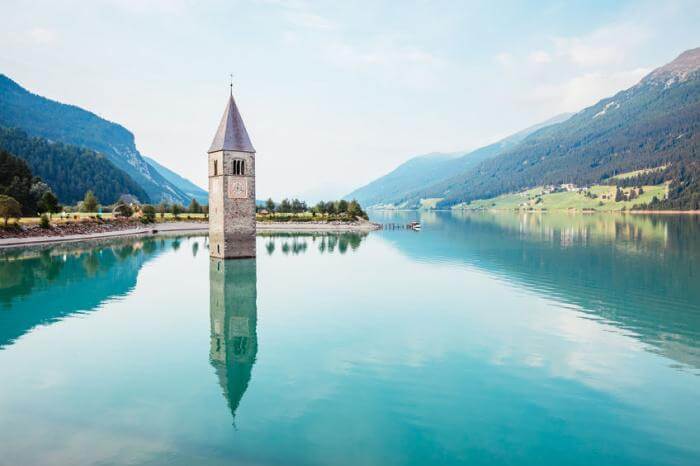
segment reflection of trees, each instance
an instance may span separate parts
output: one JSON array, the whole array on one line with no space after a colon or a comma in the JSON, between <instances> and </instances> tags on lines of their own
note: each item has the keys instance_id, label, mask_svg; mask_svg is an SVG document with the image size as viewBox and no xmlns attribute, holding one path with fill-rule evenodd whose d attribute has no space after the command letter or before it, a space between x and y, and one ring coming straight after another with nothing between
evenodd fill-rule
<instances>
[{"instance_id":1,"label":"reflection of trees","mask_svg":"<svg viewBox=\"0 0 700 466\"><path fill-rule=\"evenodd\" d=\"M94 277L97 273L99 269L100 265L100 259L97 252L93 251L85 254L83 262L83 267L88 277ZM124 260L126 256L120 254L120 259Z\"/></svg>"},{"instance_id":2,"label":"reflection of trees","mask_svg":"<svg viewBox=\"0 0 700 466\"><path fill-rule=\"evenodd\" d=\"M273 254L277 248L277 242L282 253L286 255L299 255L307 252L309 245L309 241L313 243L318 243L317 249L321 254L328 253L333 253L337 249L339 253L344 254L349 250L356 251L360 246L367 234L365 233L354 233L348 232L346 233L274 233L260 234L266 238L265 248L269 256Z\"/></svg>"},{"instance_id":3,"label":"reflection of trees","mask_svg":"<svg viewBox=\"0 0 700 466\"><path fill-rule=\"evenodd\" d=\"M0 251L0 349L36 326L53 322L77 312L91 311L108 298L128 293L135 285L138 272L145 262L159 253L170 240L157 240L151 236L142 239L124 238L52 245Z\"/></svg>"},{"instance_id":4,"label":"reflection of trees","mask_svg":"<svg viewBox=\"0 0 700 466\"><path fill-rule=\"evenodd\" d=\"M257 353L257 310L256 263L255 259L222 260L211 258L210 265L210 360L215 369L224 394L234 419L238 407L250 381Z\"/></svg>"}]
</instances>

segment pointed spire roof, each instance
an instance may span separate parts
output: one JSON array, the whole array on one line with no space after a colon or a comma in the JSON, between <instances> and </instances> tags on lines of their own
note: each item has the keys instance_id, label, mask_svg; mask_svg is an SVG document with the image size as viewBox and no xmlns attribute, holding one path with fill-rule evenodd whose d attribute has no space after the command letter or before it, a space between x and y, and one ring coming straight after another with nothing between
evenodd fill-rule
<instances>
[{"instance_id":1,"label":"pointed spire roof","mask_svg":"<svg viewBox=\"0 0 700 466\"><path fill-rule=\"evenodd\" d=\"M225 150L230 151L237 151L255 153L255 152L232 94L231 93L225 110L214 138L208 152L209 153Z\"/></svg>"}]
</instances>

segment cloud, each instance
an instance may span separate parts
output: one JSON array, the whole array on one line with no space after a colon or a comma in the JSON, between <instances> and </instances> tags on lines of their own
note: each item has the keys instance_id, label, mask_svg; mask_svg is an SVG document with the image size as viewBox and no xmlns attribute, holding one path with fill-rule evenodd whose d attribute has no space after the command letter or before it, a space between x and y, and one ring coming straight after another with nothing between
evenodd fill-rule
<instances>
[{"instance_id":1,"label":"cloud","mask_svg":"<svg viewBox=\"0 0 700 466\"><path fill-rule=\"evenodd\" d=\"M597 67L607 65L623 63L625 59L633 49L641 45L649 37L649 32L643 27L634 23L618 23L595 30L588 34L576 37L556 37L552 39L556 56L565 59L574 64L583 67Z\"/></svg>"},{"instance_id":2,"label":"cloud","mask_svg":"<svg viewBox=\"0 0 700 466\"><path fill-rule=\"evenodd\" d=\"M551 37L545 47L526 53L501 52L494 57L495 61L502 66L525 65L529 64L537 66L551 63L565 67L574 65L576 68L599 69L607 67L624 65L627 58L632 55L634 50L644 45L650 34L647 28L639 24L631 22L620 22L596 29L586 34L567 37L563 36Z\"/></svg>"},{"instance_id":3,"label":"cloud","mask_svg":"<svg viewBox=\"0 0 700 466\"><path fill-rule=\"evenodd\" d=\"M373 43L361 46L338 41L331 43L325 47L325 53L329 61L339 67L360 71L365 70L380 70L390 75L391 79L420 81L424 82L432 74L434 70L441 67L444 63L440 58L428 51L412 45L405 45L392 40L380 39Z\"/></svg>"},{"instance_id":4,"label":"cloud","mask_svg":"<svg viewBox=\"0 0 700 466\"><path fill-rule=\"evenodd\" d=\"M549 63L553 60L551 56L548 52L541 50L537 50L539 51L532 52L529 56L530 62L537 64L544 64Z\"/></svg>"},{"instance_id":5,"label":"cloud","mask_svg":"<svg viewBox=\"0 0 700 466\"><path fill-rule=\"evenodd\" d=\"M34 27L28 31L28 37L30 41L34 44L39 45L48 45L54 43L56 39L56 34L53 30L41 27Z\"/></svg>"},{"instance_id":6,"label":"cloud","mask_svg":"<svg viewBox=\"0 0 700 466\"><path fill-rule=\"evenodd\" d=\"M506 52L502 52L494 56L494 61L500 65L503 66L510 66L514 63L515 59L513 55L510 53Z\"/></svg>"},{"instance_id":7,"label":"cloud","mask_svg":"<svg viewBox=\"0 0 700 466\"><path fill-rule=\"evenodd\" d=\"M308 3L302 0L258 0L260 3L274 7L282 10L287 20L294 26L305 29L318 30L328 30L335 29L335 23L314 11Z\"/></svg>"},{"instance_id":8,"label":"cloud","mask_svg":"<svg viewBox=\"0 0 700 466\"><path fill-rule=\"evenodd\" d=\"M556 84L548 84L536 86L531 93L523 98L529 103L552 106L558 111L577 111L595 103L602 98L610 96L637 83L645 75L651 71L646 68L637 68L629 70L609 73L597 72L586 73L572 78L562 83Z\"/></svg>"},{"instance_id":9,"label":"cloud","mask_svg":"<svg viewBox=\"0 0 700 466\"><path fill-rule=\"evenodd\" d=\"M188 0L100 0L102 4L110 5L114 7L131 13L140 14L163 14L182 13L188 8Z\"/></svg>"},{"instance_id":10,"label":"cloud","mask_svg":"<svg viewBox=\"0 0 700 466\"><path fill-rule=\"evenodd\" d=\"M287 14L289 21L295 25L307 29L328 30L336 28L335 27L334 23L321 15L303 11L294 11Z\"/></svg>"}]
</instances>

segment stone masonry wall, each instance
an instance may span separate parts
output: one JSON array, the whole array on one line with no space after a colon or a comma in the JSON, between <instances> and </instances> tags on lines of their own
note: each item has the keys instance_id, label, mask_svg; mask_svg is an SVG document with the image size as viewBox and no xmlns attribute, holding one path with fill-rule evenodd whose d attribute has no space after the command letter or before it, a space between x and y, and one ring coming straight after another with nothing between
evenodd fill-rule
<instances>
[{"instance_id":1,"label":"stone masonry wall","mask_svg":"<svg viewBox=\"0 0 700 466\"><path fill-rule=\"evenodd\" d=\"M243 152L223 151L209 154L209 204L210 256L221 258L255 257L255 154ZM233 161L236 159L244 160L245 170L243 176L233 175ZM214 176L214 160L217 164L218 174Z\"/></svg>"}]
</instances>

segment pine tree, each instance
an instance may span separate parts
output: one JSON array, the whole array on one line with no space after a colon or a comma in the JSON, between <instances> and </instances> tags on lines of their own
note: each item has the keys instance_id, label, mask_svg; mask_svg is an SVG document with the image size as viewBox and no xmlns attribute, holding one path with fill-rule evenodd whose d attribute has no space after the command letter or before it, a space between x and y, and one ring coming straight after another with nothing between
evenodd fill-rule
<instances>
[{"instance_id":1,"label":"pine tree","mask_svg":"<svg viewBox=\"0 0 700 466\"><path fill-rule=\"evenodd\" d=\"M200 205L197 201L197 200L193 198L188 208L188 212L197 214L202 212L201 206Z\"/></svg>"}]
</instances>

